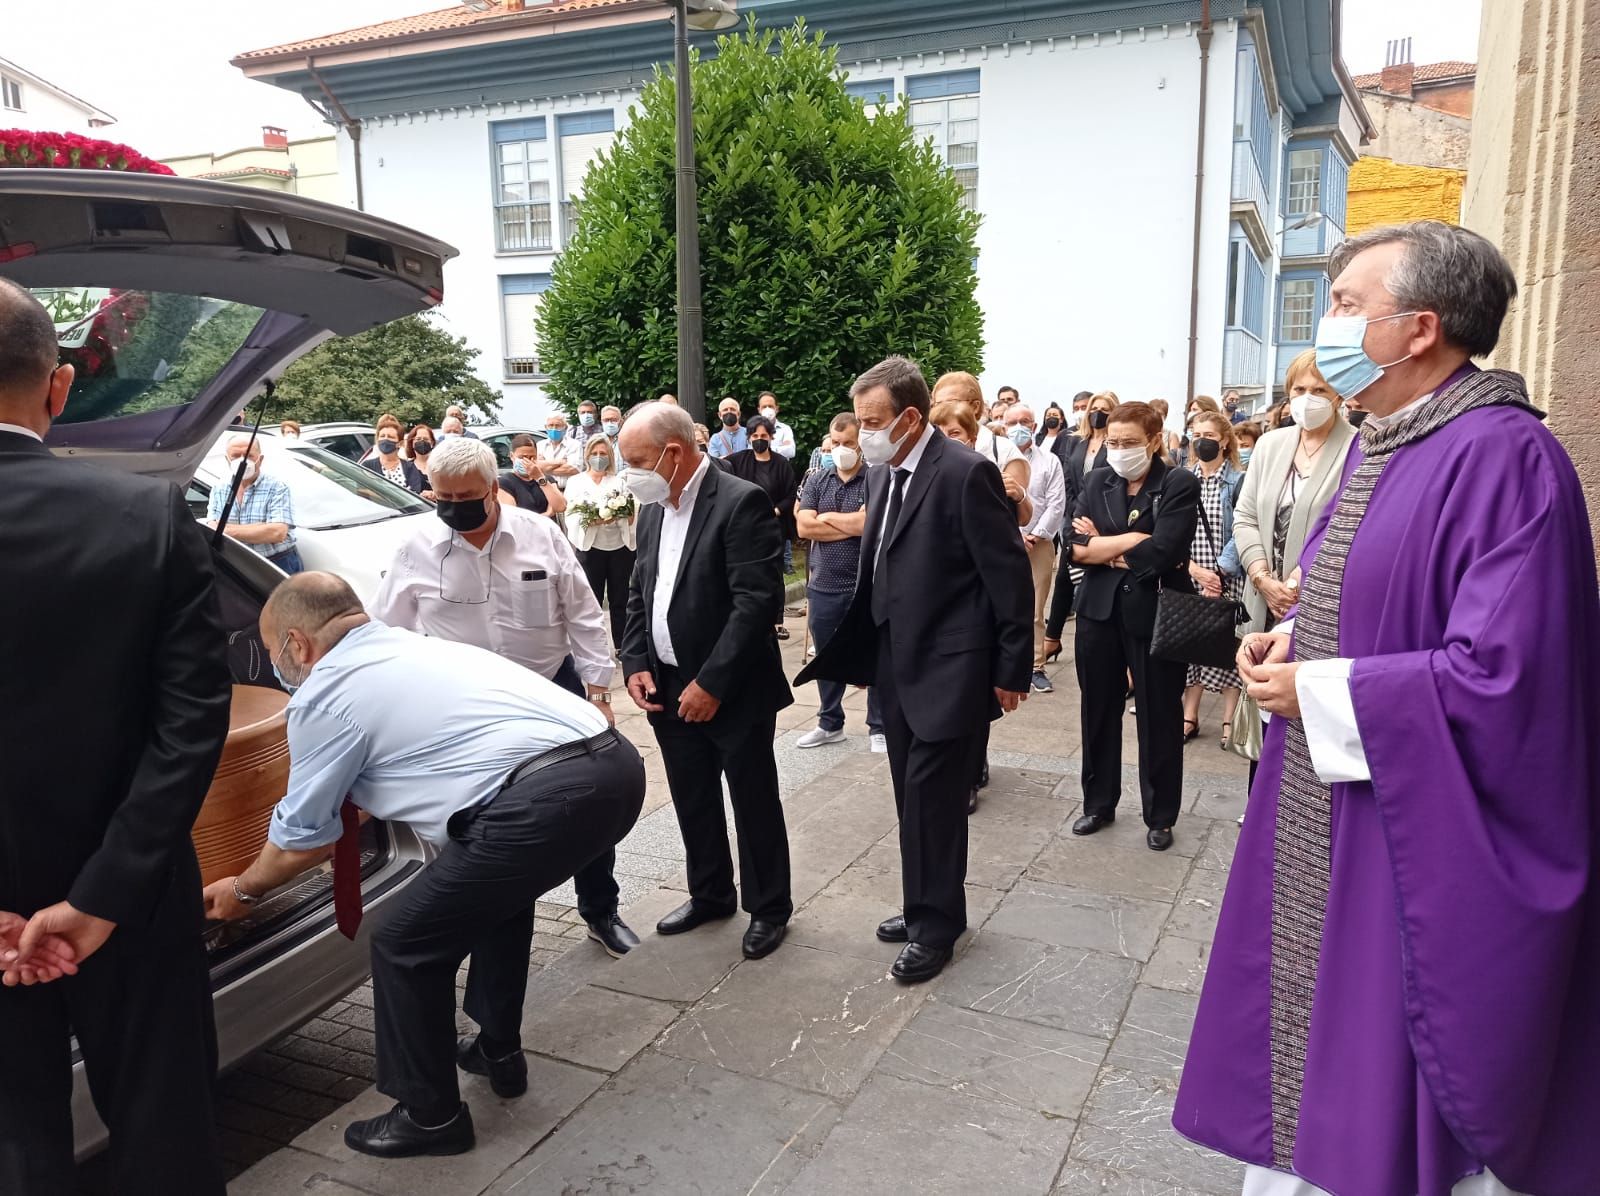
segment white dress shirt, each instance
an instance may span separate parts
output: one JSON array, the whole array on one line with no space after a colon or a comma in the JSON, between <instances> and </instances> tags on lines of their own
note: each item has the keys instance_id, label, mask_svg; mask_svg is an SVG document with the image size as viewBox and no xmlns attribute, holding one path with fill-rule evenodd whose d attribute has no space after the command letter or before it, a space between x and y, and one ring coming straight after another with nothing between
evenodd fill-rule
<instances>
[{"instance_id":1,"label":"white dress shirt","mask_svg":"<svg viewBox=\"0 0 1600 1196\"><path fill-rule=\"evenodd\" d=\"M287 716L291 768L287 792L273 812L267 838L281 850L302 851L331 844L341 836L340 810L347 793L358 807L379 818L404 822L435 846L446 845L449 816L492 799L514 768L535 755L600 734L609 724L593 705L514 663L468 645L427 638L374 622L353 629L318 662L288 703Z\"/></svg>"},{"instance_id":2,"label":"white dress shirt","mask_svg":"<svg viewBox=\"0 0 1600 1196\"><path fill-rule=\"evenodd\" d=\"M0 432L8 432L31 438L42 443L44 438L31 428L8 423L0 422Z\"/></svg>"},{"instance_id":3,"label":"white dress shirt","mask_svg":"<svg viewBox=\"0 0 1600 1196\"><path fill-rule=\"evenodd\" d=\"M478 646L552 679L570 653L582 680L591 685L608 685L615 674L602 612L568 540L552 519L516 508L499 506L496 531L481 552L435 518L417 517L415 533L401 545L368 611L377 620L429 636Z\"/></svg>"},{"instance_id":4,"label":"white dress shirt","mask_svg":"<svg viewBox=\"0 0 1600 1196\"><path fill-rule=\"evenodd\" d=\"M580 470L584 467L583 454L583 443L574 434L570 427L559 442L543 438L536 441L536 459L542 466L565 465ZM568 477L553 477L558 488L564 491Z\"/></svg>"},{"instance_id":5,"label":"white dress shirt","mask_svg":"<svg viewBox=\"0 0 1600 1196\"><path fill-rule=\"evenodd\" d=\"M1064 475L1060 460L1054 453L1037 446L1031 446L1021 454L1029 466L1028 495L1033 507L1033 520L1021 531L1043 539L1052 539L1061 528L1064 520L1066 503L1066 493Z\"/></svg>"},{"instance_id":6,"label":"white dress shirt","mask_svg":"<svg viewBox=\"0 0 1600 1196\"><path fill-rule=\"evenodd\" d=\"M1241 1196L1331 1196L1327 1192L1293 1174L1272 1170L1256 1165L1247 1165ZM1454 1183L1450 1196L1520 1196L1507 1187L1490 1172L1485 1171L1474 1175L1467 1176Z\"/></svg>"},{"instance_id":7,"label":"white dress shirt","mask_svg":"<svg viewBox=\"0 0 1600 1196\"><path fill-rule=\"evenodd\" d=\"M791 427L778 419L774 418L770 421L773 425L772 451L792 461L796 451L796 441Z\"/></svg>"},{"instance_id":8,"label":"white dress shirt","mask_svg":"<svg viewBox=\"0 0 1600 1196\"><path fill-rule=\"evenodd\" d=\"M651 621L652 636L658 660L676 667L678 662L671 638L668 616L696 499L707 470L713 467L705 454L697 454L698 463L694 473L682 492L676 508L667 500L662 503L662 516L657 549L657 578L654 591Z\"/></svg>"},{"instance_id":9,"label":"white dress shirt","mask_svg":"<svg viewBox=\"0 0 1600 1196\"><path fill-rule=\"evenodd\" d=\"M974 444L974 451L990 459L1003 471L1010 462L1017 460L1026 460L1008 437L997 436L988 428L980 425Z\"/></svg>"},{"instance_id":10,"label":"white dress shirt","mask_svg":"<svg viewBox=\"0 0 1600 1196\"><path fill-rule=\"evenodd\" d=\"M931 427L925 423L919 426L919 435L903 462L897 466L883 466L890 470L888 487L885 492L884 513L880 520L877 554L874 559L874 576L878 564L887 546L885 535L895 479L895 473L902 470L908 475L902 484L902 506L912 481L912 477L931 439Z\"/></svg>"}]
</instances>

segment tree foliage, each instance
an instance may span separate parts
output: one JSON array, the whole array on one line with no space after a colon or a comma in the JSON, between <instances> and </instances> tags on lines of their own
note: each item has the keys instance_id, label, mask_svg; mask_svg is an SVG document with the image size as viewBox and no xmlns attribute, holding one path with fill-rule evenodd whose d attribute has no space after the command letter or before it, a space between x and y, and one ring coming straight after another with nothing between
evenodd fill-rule
<instances>
[{"instance_id":1,"label":"tree foliage","mask_svg":"<svg viewBox=\"0 0 1600 1196\"><path fill-rule=\"evenodd\" d=\"M848 408L848 386L856 374L892 352L914 357L928 374L982 367L981 314L974 297L977 217L962 206L960 187L930 145L914 136L905 108L871 117L848 92L834 52L798 22L778 35L753 29L720 39L718 56L693 66L707 394L736 396L748 412L760 390L773 389L803 446L818 443L834 413ZM558 261L537 322L551 399L570 408L583 398L626 405L676 387L675 84L664 68L644 90L624 132L586 176L574 240Z\"/></svg>"},{"instance_id":2,"label":"tree foliage","mask_svg":"<svg viewBox=\"0 0 1600 1196\"><path fill-rule=\"evenodd\" d=\"M328 340L294 363L281 377L269 419L291 418L306 423L352 420L370 422L383 412L391 412L407 427L419 421L437 427L448 405L459 404L470 414L475 410L492 419L496 415L500 394L472 373L471 365L478 351L438 326L430 317L418 315L397 320L357 335Z\"/></svg>"}]
</instances>

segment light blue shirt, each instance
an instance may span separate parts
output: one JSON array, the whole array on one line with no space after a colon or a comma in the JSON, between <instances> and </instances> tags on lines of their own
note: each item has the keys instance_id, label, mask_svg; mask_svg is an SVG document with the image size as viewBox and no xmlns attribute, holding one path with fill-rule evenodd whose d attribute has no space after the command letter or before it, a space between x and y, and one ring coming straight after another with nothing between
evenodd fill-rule
<instances>
[{"instance_id":1,"label":"light blue shirt","mask_svg":"<svg viewBox=\"0 0 1600 1196\"><path fill-rule=\"evenodd\" d=\"M291 770L287 793L273 812L268 840L282 850L301 851L332 844L341 834L340 808L346 795L374 817L407 823L422 837L441 847L448 841L448 818L492 799L518 764L551 749L599 735L609 724L594 706L522 666L485 650L370 622L349 632L313 669L287 705Z\"/></svg>"}]
</instances>

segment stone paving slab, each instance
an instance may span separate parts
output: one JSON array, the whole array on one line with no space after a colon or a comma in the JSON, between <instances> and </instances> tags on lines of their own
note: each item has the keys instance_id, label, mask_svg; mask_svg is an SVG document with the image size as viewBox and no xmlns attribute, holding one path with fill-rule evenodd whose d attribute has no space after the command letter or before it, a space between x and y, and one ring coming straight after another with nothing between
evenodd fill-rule
<instances>
[{"instance_id":1,"label":"stone paving slab","mask_svg":"<svg viewBox=\"0 0 1600 1196\"><path fill-rule=\"evenodd\" d=\"M616 1196L632 1193L764 1194L783 1191L838 1117L838 1107L823 1097L698 1063L648 1051L621 1072L535 1152L507 1169L490 1191L497 1196L545 1196L549 1194Z\"/></svg>"},{"instance_id":2,"label":"stone paving slab","mask_svg":"<svg viewBox=\"0 0 1600 1196\"><path fill-rule=\"evenodd\" d=\"M1025 880L1010 891L986 925L989 931L1064 946L1084 947L1137 960L1149 960L1172 909L1171 904Z\"/></svg>"},{"instance_id":3,"label":"stone paving slab","mask_svg":"<svg viewBox=\"0 0 1600 1196\"><path fill-rule=\"evenodd\" d=\"M977 936L958 967L947 972L939 987L940 1000L976 1010L1107 1039L1114 1037L1134 988L1139 966L1137 961L1075 947L1060 947L985 931Z\"/></svg>"},{"instance_id":4,"label":"stone paving slab","mask_svg":"<svg viewBox=\"0 0 1600 1196\"><path fill-rule=\"evenodd\" d=\"M679 1016L678 1006L587 985L555 1004L534 1010L523 1022L523 1043L525 1050L600 1071L615 1072L644 1049Z\"/></svg>"},{"instance_id":5,"label":"stone paving slab","mask_svg":"<svg viewBox=\"0 0 1600 1196\"><path fill-rule=\"evenodd\" d=\"M925 1193L1021 1193L1046 1191L1073 1136L1073 1121L976 1098L938 1086L917 1083L886 1074L876 1074L844 1114L815 1159L787 1191L795 1196L841 1196L846 1193L873 1193L885 1196L918 1196Z\"/></svg>"}]
</instances>

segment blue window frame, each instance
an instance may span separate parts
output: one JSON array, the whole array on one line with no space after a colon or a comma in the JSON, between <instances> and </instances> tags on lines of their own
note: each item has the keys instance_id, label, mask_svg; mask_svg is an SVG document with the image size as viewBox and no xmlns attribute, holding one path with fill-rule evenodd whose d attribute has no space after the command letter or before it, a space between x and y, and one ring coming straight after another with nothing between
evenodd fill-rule
<instances>
[{"instance_id":1,"label":"blue window frame","mask_svg":"<svg viewBox=\"0 0 1600 1196\"><path fill-rule=\"evenodd\" d=\"M1318 318L1327 307L1327 281L1324 275L1314 272L1298 272L1284 275L1280 280L1277 310L1277 340L1280 345L1308 345L1313 342Z\"/></svg>"},{"instance_id":2,"label":"blue window frame","mask_svg":"<svg viewBox=\"0 0 1600 1196\"><path fill-rule=\"evenodd\" d=\"M1248 141L1268 196L1272 193L1275 169L1274 134L1257 50L1246 30L1240 35L1234 129L1234 141Z\"/></svg>"},{"instance_id":3,"label":"blue window frame","mask_svg":"<svg viewBox=\"0 0 1600 1196\"><path fill-rule=\"evenodd\" d=\"M1266 280L1265 269L1249 242L1241 233L1229 241L1229 262L1225 321L1228 327L1243 328L1264 341Z\"/></svg>"},{"instance_id":4,"label":"blue window frame","mask_svg":"<svg viewBox=\"0 0 1600 1196\"><path fill-rule=\"evenodd\" d=\"M546 120L544 116L491 123L494 161L494 199L497 249L503 252L548 251L552 246L551 207L551 173Z\"/></svg>"},{"instance_id":5,"label":"blue window frame","mask_svg":"<svg viewBox=\"0 0 1600 1196\"><path fill-rule=\"evenodd\" d=\"M503 361L503 376L508 379L524 380L544 376L540 359L536 323L543 295L552 281L548 274L503 275L500 279L504 350Z\"/></svg>"},{"instance_id":6,"label":"blue window frame","mask_svg":"<svg viewBox=\"0 0 1600 1196\"><path fill-rule=\"evenodd\" d=\"M979 168L978 145L979 119L979 73L976 69L939 74L907 77L906 89L911 122L916 137L929 142L961 184L964 206L976 210Z\"/></svg>"},{"instance_id":7,"label":"blue window frame","mask_svg":"<svg viewBox=\"0 0 1600 1196\"><path fill-rule=\"evenodd\" d=\"M883 106L891 101L895 94L893 80L886 78L846 82L846 90L851 96L861 99L868 106Z\"/></svg>"},{"instance_id":8,"label":"blue window frame","mask_svg":"<svg viewBox=\"0 0 1600 1196\"><path fill-rule=\"evenodd\" d=\"M976 94L979 90L980 72L976 69L944 73L912 76L907 77L906 88L907 97L911 100L935 99Z\"/></svg>"},{"instance_id":9,"label":"blue window frame","mask_svg":"<svg viewBox=\"0 0 1600 1196\"><path fill-rule=\"evenodd\" d=\"M561 237L563 247L569 243L576 229L577 205L588 170L597 156L611 145L615 131L615 118L613 109L599 109L557 116L559 187L561 203Z\"/></svg>"}]
</instances>

